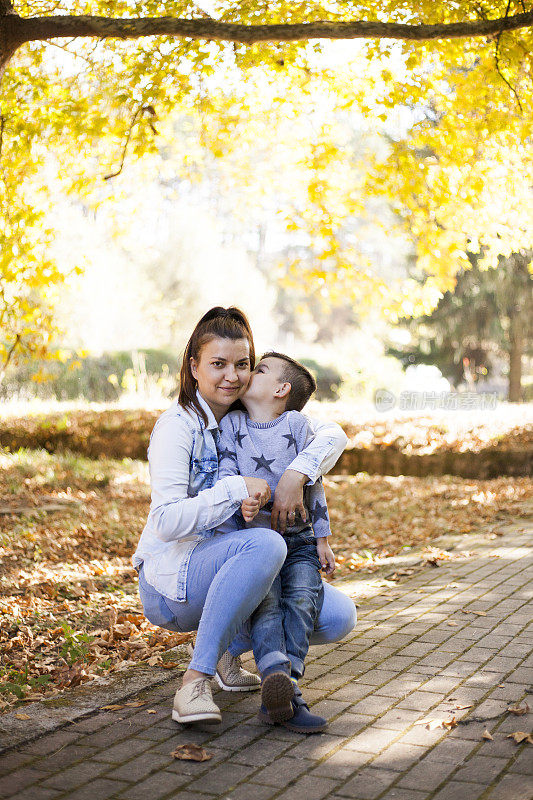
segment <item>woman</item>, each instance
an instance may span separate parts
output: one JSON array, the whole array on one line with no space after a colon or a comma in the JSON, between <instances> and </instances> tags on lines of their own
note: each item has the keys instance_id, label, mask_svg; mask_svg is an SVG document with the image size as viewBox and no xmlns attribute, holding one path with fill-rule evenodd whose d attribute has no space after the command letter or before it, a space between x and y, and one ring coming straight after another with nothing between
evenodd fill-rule
<instances>
[{"instance_id":1,"label":"woman","mask_svg":"<svg viewBox=\"0 0 533 800\"><path fill-rule=\"evenodd\" d=\"M275 529L283 531L298 510L303 510L302 485L316 479L335 464L347 441L339 425L314 423L316 438L295 458L278 483L273 504L272 529L250 528L230 534L214 534L214 529L232 515L246 497L260 495L261 507L271 499L267 482L256 477L229 476L218 480L217 438L219 421L246 389L255 360L254 342L248 320L239 309L215 307L201 318L185 348L178 401L159 417L153 430L148 453L152 490L152 500L148 519L132 562L139 573L139 588L145 614L152 623L174 631L198 631L193 656L174 701L173 718L179 722L220 721L222 716L211 695L210 678L215 675L223 688L241 690L257 688L258 679L240 668L239 656L251 647L245 633L245 622L266 595L285 559L287 545ZM316 643L335 641L347 634L355 625L355 608L351 600L326 583L323 607L312 642Z\"/></svg>"}]
</instances>

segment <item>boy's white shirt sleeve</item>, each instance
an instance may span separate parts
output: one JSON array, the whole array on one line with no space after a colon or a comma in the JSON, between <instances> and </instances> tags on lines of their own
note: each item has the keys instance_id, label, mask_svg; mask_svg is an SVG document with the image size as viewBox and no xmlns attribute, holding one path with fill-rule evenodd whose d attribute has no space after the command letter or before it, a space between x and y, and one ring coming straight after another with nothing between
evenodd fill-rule
<instances>
[{"instance_id":1,"label":"boy's white shirt sleeve","mask_svg":"<svg viewBox=\"0 0 533 800\"><path fill-rule=\"evenodd\" d=\"M288 468L308 476L309 480L306 484L308 486L313 485L317 479L328 472L337 462L345 448L348 440L346 435L340 426L334 422L325 422L302 415L306 419L313 437L291 463Z\"/></svg>"},{"instance_id":2,"label":"boy's white shirt sleeve","mask_svg":"<svg viewBox=\"0 0 533 800\"><path fill-rule=\"evenodd\" d=\"M190 461L193 445L193 434L186 422L177 417L157 424L152 434L149 450L149 462L152 491L152 501L149 516L149 520L157 536L164 541L175 541L217 527L235 512L248 494L243 476L235 475L220 478L212 488L203 490L193 497L188 496Z\"/></svg>"}]
</instances>

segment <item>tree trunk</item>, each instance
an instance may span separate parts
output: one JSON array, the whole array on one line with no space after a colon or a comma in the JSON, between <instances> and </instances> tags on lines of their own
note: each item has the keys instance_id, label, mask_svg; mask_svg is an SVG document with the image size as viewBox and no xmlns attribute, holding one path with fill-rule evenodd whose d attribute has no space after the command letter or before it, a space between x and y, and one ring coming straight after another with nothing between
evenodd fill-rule
<instances>
[{"instance_id":1,"label":"tree trunk","mask_svg":"<svg viewBox=\"0 0 533 800\"><path fill-rule=\"evenodd\" d=\"M510 319L509 336L509 376L508 399L511 402L520 402L522 399L522 388L521 384L522 374L522 357L524 342L522 332L522 321L519 314L513 314Z\"/></svg>"}]
</instances>

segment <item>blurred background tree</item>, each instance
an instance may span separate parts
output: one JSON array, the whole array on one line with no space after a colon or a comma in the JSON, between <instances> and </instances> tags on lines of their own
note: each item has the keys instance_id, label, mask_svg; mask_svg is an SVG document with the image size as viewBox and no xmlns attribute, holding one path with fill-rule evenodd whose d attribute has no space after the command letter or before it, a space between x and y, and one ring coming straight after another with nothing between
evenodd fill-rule
<instances>
[{"instance_id":1,"label":"blurred background tree","mask_svg":"<svg viewBox=\"0 0 533 800\"><path fill-rule=\"evenodd\" d=\"M399 2L286 3L177 2L171 6L146 0L71 2L61 10L44 0L0 2L0 46L6 61L1 103L0 357L4 370L20 361L58 355L68 362L68 348L156 347L179 349L190 322L215 296L236 299L261 321L260 341L298 345L300 355L326 363L332 347L356 386L383 347L367 347L403 316L429 315L473 263L499 271L511 256L531 250L533 163L531 158L533 15L521 2ZM512 397L518 397L516 355L511 371ZM416 280L408 272L413 258L419 271ZM378 376L361 380L368 391Z\"/></svg>"}]
</instances>

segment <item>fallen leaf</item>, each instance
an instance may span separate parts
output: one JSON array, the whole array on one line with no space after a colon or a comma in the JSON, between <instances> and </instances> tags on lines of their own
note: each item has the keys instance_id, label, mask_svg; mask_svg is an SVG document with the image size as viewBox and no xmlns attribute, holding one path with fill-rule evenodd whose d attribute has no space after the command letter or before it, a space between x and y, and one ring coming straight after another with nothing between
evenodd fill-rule
<instances>
[{"instance_id":1,"label":"fallen leaf","mask_svg":"<svg viewBox=\"0 0 533 800\"><path fill-rule=\"evenodd\" d=\"M130 707L134 708L141 707L145 705L146 705L146 701L129 701L124 704L125 707Z\"/></svg>"},{"instance_id":2,"label":"fallen leaf","mask_svg":"<svg viewBox=\"0 0 533 800\"><path fill-rule=\"evenodd\" d=\"M458 723L457 722L455 716L450 720L444 720L442 724L442 727L446 729L450 730L456 727Z\"/></svg>"},{"instance_id":3,"label":"fallen leaf","mask_svg":"<svg viewBox=\"0 0 533 800\"><path fill-rule=\"evenodd\" d=\"M158 712L154 709L148 709L147 712L149 714L155 714Z\"/></svg>"},{"instance_id":4,"label":"fallen leaf","mask_svg":"<svg viewBox=\"0 0 533 800\"><path fill-rule=\"evenodd\" d=\"M532 734L520 731L508 734L506 738L510 738L514 740L518 745L524 741L528 743L533 744L533 736Z\"/></svg>"},{"instance_id":5,"label":"fallen leaf","mask_svg":"<svg viewBox=\"0 0 533 800\"><path fill-rule=\"evenodd\" d=\"M205 749L198 745L191 743L187 743L179 746L169 754L174 758L182 760L189 760L201 762L212 758L212 754L208 753Z\"/></svg>"},{"instance_id":6,"label":"fallen leaf","mask_svg":"<svg viewBox=\"0 0 533 800\"><path fill-rule=\"evenodd\" d=\"M30 716L24 713L18 713L14 715L15 717L16 718L22 720L30 720L31 718Z\"/></svg>"},{"instance_id":7,"label":"fallen leaf","mask_svg":"<svg viewBox=\"0 0 533 800\"><path fill-rule=\"evenodd\" d=\"M435 719L426 719L415 722L414 725L423 725L428 730L433 730L438 728L443 727L443 720Z\"/></svg>"},{"instance_id":8,"label":"fallen leaf","mask_svg":"<svg viewBox=\"0 0 533 800\"><path fill-rule=\"evenodd\" d=\"M475 706L472 704L466 704L460 705L462 704L456 704L455 709L458 710L462 710L470 708L472 708Z\"/></svg>"},{"instance_id":9,"label":"fallen leaf","mask_svg":"<svg viewBox=\"0 0 533 800\"><path fill-rule=\"evenodd\" d=\"M482 739L492 741L493 739L493 737L487 729L485 729L482 735Z\"/></svg>"},{"instance_id":10,"label":"fallen leaf","mask_svg":"<svg viewBox=\"0 0 533 800\"><path fill-rule=\"evenodd\" d=\"M454 621L450 621L446 624L448 624L448 626L458 626L458 623Z\"/></svg>"},{"instance_id":11,"label":"fallen leaf","mask_svg":"<svg viewBox=\"0 0 533 800\"><path fill-rule=\"evenodd\" d=\"M112 711L121 710L125 707L124 704L110 704L99 708L101 709L99 710L108 710Z\"/></svg>"},{"instance_id":12,"label":"fallen leaf","mask_svg":"<svg viewBox=\"0 0 533 800\"><path fill-rule=\"evenodd\" d=\"M483 611L476 611L468 609L461 609L462 612L468 614L474 614L480 616L487 616L487 613Z\"/></svg>"},{"instance_id":13,"label":"fallen leaf","mask_svg":"<svg viewBox=\"0 0 533 800\"><path fill-rule=\"evenodd\" d=\"M507 711L517 716L522 716L528 713L530 710L529 704L525 703L523 707L517 703L508 707Z\"/></svg>"}]
</instances>

